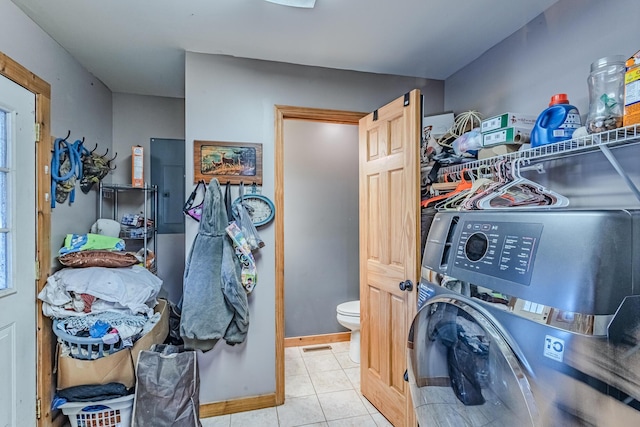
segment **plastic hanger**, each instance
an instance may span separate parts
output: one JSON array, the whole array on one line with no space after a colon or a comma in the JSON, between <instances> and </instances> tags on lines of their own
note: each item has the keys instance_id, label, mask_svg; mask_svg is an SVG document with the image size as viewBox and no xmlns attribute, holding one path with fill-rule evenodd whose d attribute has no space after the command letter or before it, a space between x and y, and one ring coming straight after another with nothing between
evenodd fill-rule
<instances>
[{"instance_id":1,"label":"plastic hanger","mask_svg":"<svg viewBox=\"0 0 640 427\"><path fill-rule=\"evenodd\" d=\"M520 164L525 161L529 163L529 159L514 159L511 163L511 168L505 170L507 182L496 188L489 194L476 201L476 207L479 209L501 209L508 208L512 209L533 208L537 206L554 207L564 207L569 205L569 200L558 193L554 192L535 182L521 176L520 171Z\"/></svg>"},{"instance_id":2,"label":"plastic hanger","mask_svg":"<svg viewBox=\"0 0 640 427\"><path fill-rule=\"evenodd\" d=\"M431 198L422 201L421 204L422 207L429 207L429 205L438 201L446 199L454 194L461 192L461 191L470 189L472 185L472 182L465 179L464 173L468 169L463 169L460 174L460 180L457 186L452 192L431 197Z\"/></svg>"},{"instance_id":3,"label":"plastic hanger","mask_svg":"<svg viewBox=\"0 0 640 427\"><path fill-rule=\"evenodd\" d=\"M496 189L508 182L506 169L507 167L507 159L501 159L494 163L492 171L492 179L490 183L485 183L477 188L473 193L470 193L460 205L460 210L473 210L478 209L476 202L485 196L491 194Z\"/></svg>"},{"instance_id":4,"label":"plastic hanger","mask_svg":"<svg viewBox=\"0 0 640 427\"><path fill-rule=\"evenodd\" d=\"M463 205L466 200L475 194L480 190L482 190L494 182L493 180L486 178L476 178L473 183L471 188L469 189L453 195L437 205L436 204L436 209L441 210L461 210Z\"/></svg>"}]
</instances>

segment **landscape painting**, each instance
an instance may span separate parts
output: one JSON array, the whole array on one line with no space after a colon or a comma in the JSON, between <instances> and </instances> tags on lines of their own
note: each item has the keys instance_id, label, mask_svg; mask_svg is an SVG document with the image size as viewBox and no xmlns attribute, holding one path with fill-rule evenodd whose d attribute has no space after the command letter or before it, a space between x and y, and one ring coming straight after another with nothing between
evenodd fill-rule
<instances>
[{"instance_id":1,"label":"landscape painting","mask_svg":"<svg viewBox=\"0 0 640 427\"><path fill-rule=\"evenodd\" d=\"M224 185L228 182L232 184L238 184L242 183L262 185L262 144L207 141L195 141L194 143L194 184L203 179L207 183L213 178L217 178L220 183Z\"/></svg>"}]
</instances>

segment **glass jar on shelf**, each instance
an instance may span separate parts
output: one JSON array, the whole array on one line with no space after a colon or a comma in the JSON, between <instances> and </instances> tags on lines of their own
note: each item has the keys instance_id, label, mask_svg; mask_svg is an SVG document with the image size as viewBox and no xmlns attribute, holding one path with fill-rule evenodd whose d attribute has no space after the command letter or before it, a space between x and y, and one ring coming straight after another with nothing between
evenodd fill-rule
<instances>
[{"instance_id":1,"label":"glass jar on shelf","mask_svg":"<svg viewBox=\"0 0 640 427\"><path fill-rule=\"evenodd\" d=\"M623 125L624 103L624 87L625 57L621 55L617 55L601 58L591 64L591 71L588 78L589 96L589 109L586 126L588 133L594 133L601 132L615 129Z\"/></svg>"}]
</instances>

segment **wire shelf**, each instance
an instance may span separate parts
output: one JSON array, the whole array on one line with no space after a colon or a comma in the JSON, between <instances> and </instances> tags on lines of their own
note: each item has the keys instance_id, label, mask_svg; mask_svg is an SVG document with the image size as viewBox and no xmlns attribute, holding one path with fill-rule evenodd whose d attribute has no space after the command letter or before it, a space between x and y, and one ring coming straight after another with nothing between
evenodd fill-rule
<instances>
[{"instance_id":1,"label":"wire shelf","mask_svg":"<svg viewBox=\"0 0 640 427\"><path fill-rule=\"evenodd\" d=\"M592 151L606 147L636 143L640 142L640 125L634 125L603 132L556 143L488 158L445 167L441 168L438 173L440 175L460 173L464 169L472 169L491 166L499 159L517 160L518 159L528 159L531 161L542 160L546 160L563 157L567 155L575 154Z\"/></svg>"}]
</instances>

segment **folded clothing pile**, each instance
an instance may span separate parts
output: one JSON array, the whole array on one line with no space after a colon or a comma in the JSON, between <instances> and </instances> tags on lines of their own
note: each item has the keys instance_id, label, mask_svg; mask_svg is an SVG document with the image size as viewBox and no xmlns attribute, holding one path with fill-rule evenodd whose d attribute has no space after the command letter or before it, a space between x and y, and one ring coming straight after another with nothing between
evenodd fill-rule
<instances>
[{"instance_id":1,"label":"folded clothing pile","mask_svg":"<svg viewBox=\"0 0 640 427\"><path fill-rule=\"evenodd\" d=\"M135 265L128 267L113 268L99 267L75 268L66 267L56 272L47 279L47 283L37 297L43 301L43 314L54 319L54 332L67 347L62 349L63 353L68 353L73 357L83 359L95 359L126 347L131 347L137 338L141 337L157 323L159 316L153 309L157 303L157 296L163 281L143 267ZM102 344L96 347L92 345L104 343L109 351L103 352Z\"/></svg>"}]
</instances>

